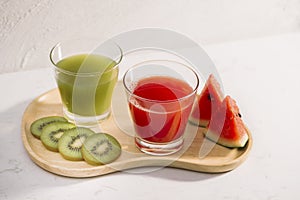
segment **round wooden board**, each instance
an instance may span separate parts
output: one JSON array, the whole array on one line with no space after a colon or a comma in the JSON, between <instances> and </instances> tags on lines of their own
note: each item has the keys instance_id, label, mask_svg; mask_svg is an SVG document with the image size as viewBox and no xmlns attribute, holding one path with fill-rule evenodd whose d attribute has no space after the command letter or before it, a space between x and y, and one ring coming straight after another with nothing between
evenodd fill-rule
<instances>
[{"instance_id":1,"label":"round wooden board","mask_svg":"<svg viewBox=\"0 0 300 200\"><path fill-rule=\"evenodd\" d=\"M121 83L118 83L114 93L112 108L112 115L97 127L91 128L97 131L101 130L111 134L118 139L122 147L122 154L117 160L110 164L97 166L90 165L83 161L70 161L66 160L58 153L47 150L40 141L33 136L30 131L30 126L33 121L41 117L57 115L63 116L62 107L58 90L54 89L38 97L31 102L24 113L21 127L23 144L32 160L38 165L44 169L55 174L71 177L90 177L97 176L139 167L151 166L172 167L200 172L217 173L229 171L240 165L246 158L252 146L252 137L250 131L248 131L249 139L245 147L241 148L230 148L224 147L206 139L202 133L205 129L189 124L186 130L184 146L180 151L172 155L166 156L152 156L142 153L136 148L133 137L133 128L129 116L125 97Z\"/></svg>"}]
</instances>

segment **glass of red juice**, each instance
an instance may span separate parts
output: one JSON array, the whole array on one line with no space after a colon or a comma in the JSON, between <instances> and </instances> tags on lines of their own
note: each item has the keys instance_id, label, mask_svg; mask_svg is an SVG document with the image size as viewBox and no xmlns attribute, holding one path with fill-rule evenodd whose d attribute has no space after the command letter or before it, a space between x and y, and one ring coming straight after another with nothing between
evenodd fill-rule
<instances>
[{"instance_id":1,"label":"glass of red juice","mask_svg":"<svg viewBox=\"0 0 300 200\"><path fill-rule=\"evenodd\" d=\"M123 78L123 82L127 97L129 109L135 132L135 141L136 145L142 152L153 155L166 155L174 153L180 150L184 142L183 137L190 113L192 108L199 83L199 79L196 72L191 67L175 61L161 60L153 60L137 64L129 69L125 74Z\"/></svg>"}]
</instances>

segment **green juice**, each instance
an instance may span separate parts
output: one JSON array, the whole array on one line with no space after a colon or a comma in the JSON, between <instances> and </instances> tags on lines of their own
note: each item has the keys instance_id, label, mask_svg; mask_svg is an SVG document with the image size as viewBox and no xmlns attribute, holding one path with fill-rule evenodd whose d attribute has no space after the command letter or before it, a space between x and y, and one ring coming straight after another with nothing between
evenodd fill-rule
<instances>
[{"instance_id":1,"label":"green juice","mask_svg":"<svg viewBox=\"0 0 300 200\"><path fill-rule=\"evenodd\" d=\"M63 59L56 64L56 78L62 101L64 107L68 112L82 116L97 116L109 113L110 109L111 101L113 90L118 79L118 72L119 70L116 62L109 58L102 55L84 54L67 57Z\"/></svg>"}]
</instances>

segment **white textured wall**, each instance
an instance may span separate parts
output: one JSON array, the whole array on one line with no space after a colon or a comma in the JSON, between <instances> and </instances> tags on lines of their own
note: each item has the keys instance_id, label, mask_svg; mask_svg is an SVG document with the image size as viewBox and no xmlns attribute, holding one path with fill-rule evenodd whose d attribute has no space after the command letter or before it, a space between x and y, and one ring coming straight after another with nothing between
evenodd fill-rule
<instances>
[{"instance_id":1,"label":"white textured wall","mask_svg":"<svg viewBox=\"0 0 300 200\"><path fill-rule=\"evenodd\" d=\"M48 53L52 45L58 41L71 37L96 36L105 39L124 31L142 27L159 27L171 29L182 33L202 44L218 43L231 40L235 40L296 31L300 31L300 0L26 0L22 1L16 0L0 0L0 73L36 68L46 67L50 65Z\"/></svg>"}]
</instances>

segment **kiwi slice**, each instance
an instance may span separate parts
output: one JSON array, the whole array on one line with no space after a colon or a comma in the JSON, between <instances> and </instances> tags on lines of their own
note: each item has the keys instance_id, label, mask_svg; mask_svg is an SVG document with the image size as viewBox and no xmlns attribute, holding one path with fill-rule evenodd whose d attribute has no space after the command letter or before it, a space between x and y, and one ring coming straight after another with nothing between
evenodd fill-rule
<instances>
[{"instance_id":1,"label":"kiwi slice","mask_svg":"<svg viewBox=\"0 0 300 200\"><path fill-rule=\"evenodd\" d=\"M82 154L83 157L86 162L92 165L97 165L106 164L110 163L115 160L120 156L121 152L121 146L119 142L112 136L108 134L104 133L97 133L88 137L84 142L81 150Z\"/></svg>"},{"instance_id":2,"label":"kiwi slice","mask_svg":"<svg viewBox=\"0 0 300 200\"><path fill-rule=\"evenodd\" d=\"M58 142L60 138L64 133L66 131L75 127L75 125L67 122L53 122L53 123L46 125L43 129L40 138L45 147L49 150L58 152Z\"/></svg>"},{"instance_id":3,"label":"kiwi slice","mask_svg":"<svg viewBox=\"0 0 300 200\"><path fill-rule=\"evenodd\" d=\"M54 122L58 122L58 121L62 122L66 122L68 121L64 118L59 116L50 116L48 117L44 117L39 119L35 121L31 124L30 130L33 135L34 136L39 139L43 129L45 126Z\"/></svg>"},{"instance_id":4,"label":"kiwi slice","mask_svg":"<svg viewBox=\"0 0 300 200\"><path fill-rule=\"evenodd\" d=\"M83 143L88 136L89 136L96 133L87 128L81 127L75 127L77 128L70 129L66 131L65 132L61 137L59 140L58 145L58 149L61 154L65 159L75 161L83 160L83 158L81 152L81 148Z\"/></svg>"}]
</instances>

